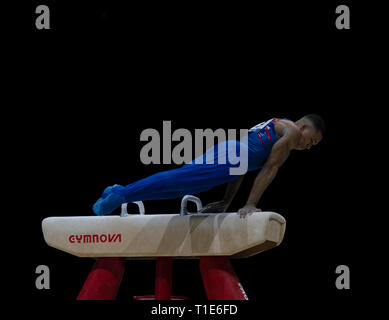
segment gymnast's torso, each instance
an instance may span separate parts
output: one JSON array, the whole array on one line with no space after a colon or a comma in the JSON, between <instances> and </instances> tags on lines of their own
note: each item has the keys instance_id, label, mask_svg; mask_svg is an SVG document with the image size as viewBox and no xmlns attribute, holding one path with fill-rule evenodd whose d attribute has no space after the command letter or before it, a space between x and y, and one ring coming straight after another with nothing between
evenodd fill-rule
<instances>
[{"instance_id":1,"label":"gymnast's torso","mask_svg":"<svg viewBox=\"0 0 389 320\"><path fill-rule=\"evenodd\" d=\"M266 161L269 156L273 146L283 135L286 128L290 127L295 126L291 120L287 119L273 118L269 120L261 123L249 129L248 136L248 171L256 170L262 168Z\"/></svg>"},{"instance_id":2,"label":"gymnast's torso","mask_svg":"<svg viewBox=\"0 0 389 320\"><path fill-rule=\"evenodd\" d=\"M275 125L281 119L275 118L266 121L261 123L251 128L248 133L248 170L250 171L258 169L262 167L270 154L272 148L274 144L278 141L279 137L276 131Z\"/></svg>"}]
</instances>

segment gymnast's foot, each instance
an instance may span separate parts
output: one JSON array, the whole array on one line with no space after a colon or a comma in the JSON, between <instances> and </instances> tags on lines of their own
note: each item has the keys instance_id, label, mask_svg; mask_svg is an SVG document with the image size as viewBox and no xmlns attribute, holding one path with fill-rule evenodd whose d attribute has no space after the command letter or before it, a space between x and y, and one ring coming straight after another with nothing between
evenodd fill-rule
<instances>
[{"instance_id":1,"label":"gymnast's foot","mask_svg":"<svg viewBox=\"0 0 389 320\"><path fill-rule=\"evenodd\" d=\"M112 212L123 203L126 202L124 197L116 193L110 193L104 198L99 198L93 206L93 210L95 214L100 216L108 214Z\"/></svg>"},{"instance_id":2,"label":"gymnast's foot","mask_svg":"<svg viewBox=\"0 0 389 320\"><path fill-rule=\"evenodd\" d=\"M103 192L101 198L103 198L103 199L107 197L111 192L112 189L119 186L121 187L121 185L115 184L116 185L106 187Z\"/></svg>"}]
</instances>

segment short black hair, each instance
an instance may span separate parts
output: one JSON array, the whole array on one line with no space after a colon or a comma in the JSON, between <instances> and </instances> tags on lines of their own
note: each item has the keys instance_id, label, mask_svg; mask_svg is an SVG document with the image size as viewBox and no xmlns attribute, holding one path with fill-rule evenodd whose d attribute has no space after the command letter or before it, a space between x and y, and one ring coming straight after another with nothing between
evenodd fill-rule
<instances>
[{"instance_id":1,"label":"short black hair","mask_svg":"<svg viewBox=\"0 0 389 320\"><path fill-rule=\"evenodd\" d=\"M316 114L308 114L303 117L311 121L313 125L316 130L321 132L323 137L325 136L326 132L326 125L322 117Z\"/></svg>"}]
</instances>

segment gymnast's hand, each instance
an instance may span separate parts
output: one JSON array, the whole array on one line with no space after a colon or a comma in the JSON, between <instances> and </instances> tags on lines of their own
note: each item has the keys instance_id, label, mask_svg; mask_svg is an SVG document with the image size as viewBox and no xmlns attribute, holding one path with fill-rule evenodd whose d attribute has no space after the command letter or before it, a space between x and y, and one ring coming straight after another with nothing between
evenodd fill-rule
<instances>
[{"instance_id":1,"label":"gymnast's hand","mask_svg":"<svg viewBox=\"0 0 389 320\"><path fill-rule=\"evenodd\" d=\"M222 213L226 211L229 205L228 203L223 200L217 202L211 203L202 208L199 212L200 213Z\"/></svg>"},{"instance_id":2,"label":"gymnast's hand","mask_svg":"<svg viewBox=\"0 0 389 320\"><path fill-rule=\"evenodd\" d=\"M240 218L244 218L248 215L250 215L256 212L262 212L262 210L258 208L257 208L253 205L247 205L242 208L238 210L237 214L238 214Z\"/></svg>"}]
</instances>

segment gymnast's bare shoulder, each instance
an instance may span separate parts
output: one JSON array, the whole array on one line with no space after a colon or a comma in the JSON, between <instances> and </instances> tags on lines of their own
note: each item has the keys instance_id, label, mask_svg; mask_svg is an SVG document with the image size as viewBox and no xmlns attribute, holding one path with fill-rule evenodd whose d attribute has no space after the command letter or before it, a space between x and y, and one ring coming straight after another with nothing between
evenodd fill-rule
<instances>
[{"instance_id":1,"label":"gymnast's bare shoulder","mask_svg":"<svg viewBox=\"0 0 389 320\"><path fill-rule=\"evenodd\" d=\"M299 128L296 124L296 123L290 120L286 119L280 119L275 123L274 128L276 133L279 138L283 138L283 140L288 140L293 143L291 144L293 145L298 143L301 137L300 129Z\"/></svg>"}]
</instances>

